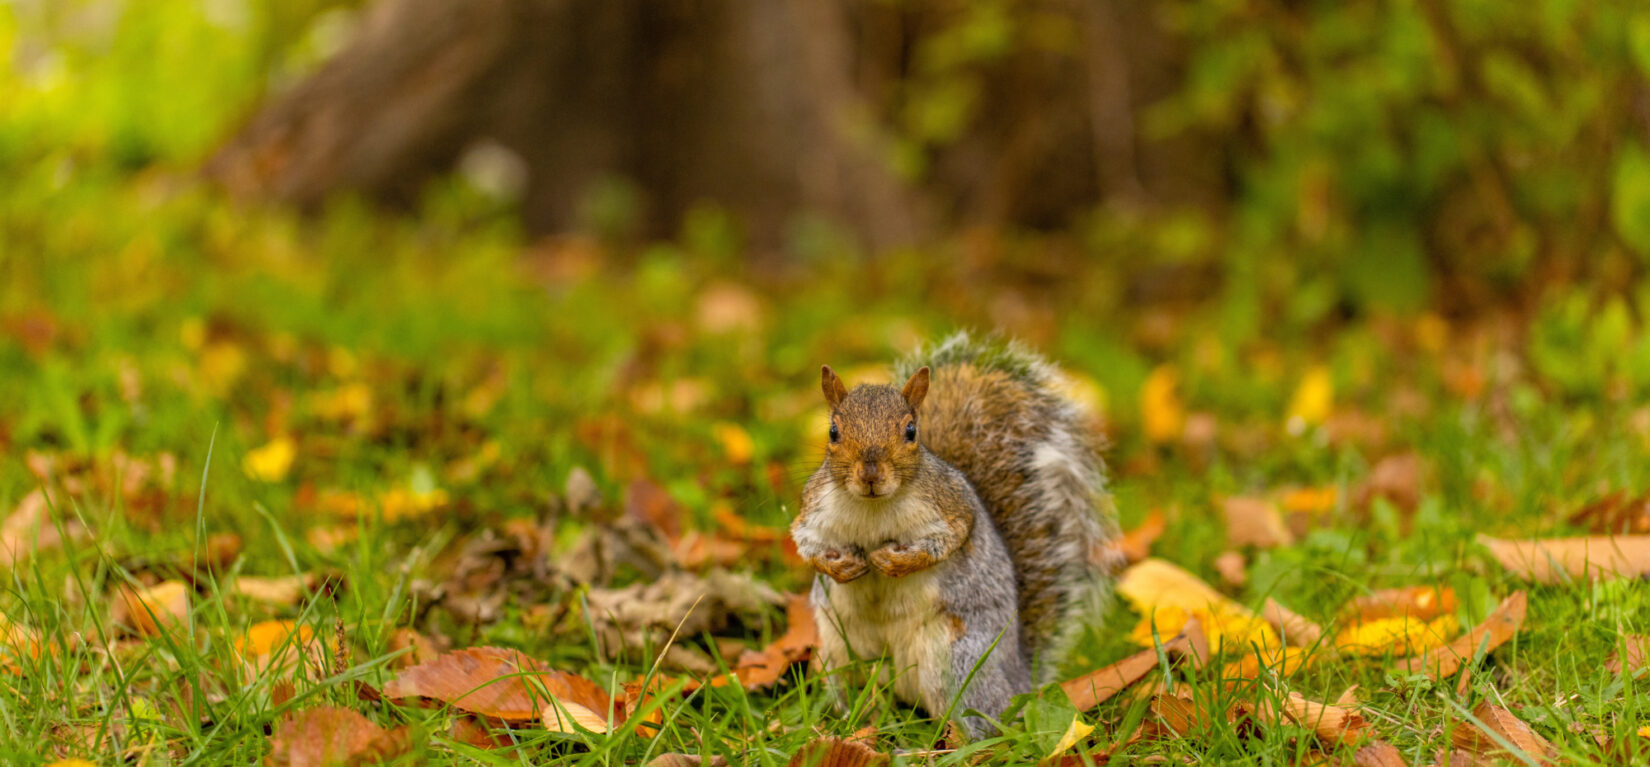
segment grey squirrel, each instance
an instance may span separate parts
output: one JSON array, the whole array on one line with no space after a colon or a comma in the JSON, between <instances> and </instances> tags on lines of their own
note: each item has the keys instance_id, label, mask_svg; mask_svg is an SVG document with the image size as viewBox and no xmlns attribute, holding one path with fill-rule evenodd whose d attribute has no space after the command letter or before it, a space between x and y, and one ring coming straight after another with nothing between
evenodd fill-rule
<instances>
[{"instance_id":1,"label":"grey squirrel","mask_svg":"<svg viewBox=\"0 0 1650 767\"><path fill-rule=\"evenodd\" d=\"M849 391L829 365L822 367L822 388L831 412L825 459L806 484L791 533L804 560L818 572L810 595L821 637L814 663L825 670L844 668L852 658L889 657L884 669L897 697L938 717L973 710L998 718L1014 696L1050 680L1087 619L1095 617L1110 592L1110 543L1117 532L1096 446L1078 406L1056 390L1058 370L1016 344L956 335L900 364L904 386L860 385ZM970 737L982 737L994 729L983 717L967 716L961 722Z\"/></svg>"}]
</instances>

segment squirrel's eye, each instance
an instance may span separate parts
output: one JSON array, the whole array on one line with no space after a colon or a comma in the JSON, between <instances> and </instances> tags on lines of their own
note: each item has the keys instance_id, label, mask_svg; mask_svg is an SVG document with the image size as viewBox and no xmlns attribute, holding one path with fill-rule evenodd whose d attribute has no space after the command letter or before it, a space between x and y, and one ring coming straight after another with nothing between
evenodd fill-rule
<instances>
[{"instance_id":1,"label":"squirrel's eye","mask_svg":"<svg viewBox=\"0 0 1650 767\"><path fill-rule=\"evenodd\" d=\"M917 428L915 423L911 422L906 425L905 432L905 440L908 442L915 442L917 435Z\"/></svg>"},{"instance_id":2,"label":"squirrel's eye","mask_svg":"<svg viewBox=\"0 0 1650 767\"><path fill-rule=\"evenodd\" d=\"M830 426L829 433L829 438L830 442L835 443L840 440L840 432L837 425L833 422Z\"/></svg>"}]
</instances>

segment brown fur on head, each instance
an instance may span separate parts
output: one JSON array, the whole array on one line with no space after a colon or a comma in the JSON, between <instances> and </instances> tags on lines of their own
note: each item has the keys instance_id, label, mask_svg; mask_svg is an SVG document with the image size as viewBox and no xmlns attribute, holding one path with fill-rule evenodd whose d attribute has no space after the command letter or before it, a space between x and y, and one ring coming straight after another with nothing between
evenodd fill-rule
<instances>
[{"instance_id":1,"label":"brown fur on head","mask_svg":"<svg viewBox=\"0 0 1650 767\"><path fill-rule=\"evenodd\" d=\"M916 412L927 393L930 374L929 368L923 367L912 376L901 390L889 385L860 385L849 391L833 370L827 365L822 367L822 390L831 409L831 432L827 442L826 463L835 484L860 498L882 498L892 495L916 474L922 458L922 447L916 436Z\"/></svg>"}]
</instances>

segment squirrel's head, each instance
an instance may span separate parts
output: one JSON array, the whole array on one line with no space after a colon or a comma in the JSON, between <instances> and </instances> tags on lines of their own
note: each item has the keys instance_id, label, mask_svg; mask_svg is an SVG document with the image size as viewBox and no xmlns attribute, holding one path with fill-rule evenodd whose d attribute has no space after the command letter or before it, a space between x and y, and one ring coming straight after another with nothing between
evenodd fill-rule
<instances>
[{"instance_id":1,"label":"squirrel's head","mask_svg":"<svg viewBox=\"0 0 1650 767\"><path fill-rule=\"evenodd\" d=\"M825 461L833 480L839 487L860 498L881 498L893 495L903 484L914 476L921 462L916 413L928 390L930 371L926 366L917 371L901 389L888 385L859 385L849 392L833 370L827 365L822 367L822 390L831 410Z\"/></svg>"}]
</instances>

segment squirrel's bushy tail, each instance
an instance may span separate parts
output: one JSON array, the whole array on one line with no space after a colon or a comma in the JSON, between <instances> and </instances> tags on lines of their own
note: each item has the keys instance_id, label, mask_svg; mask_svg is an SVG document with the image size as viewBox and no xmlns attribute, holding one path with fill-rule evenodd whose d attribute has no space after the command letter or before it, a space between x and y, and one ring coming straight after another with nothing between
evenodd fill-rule
<instances>
[{"instance_id":1,"label":"squirrel's bushy tail","mask_svg":"<svg viewBox=\"0 0 1650 767\"><path fill-rule=\"evenodd\" d=\"M1115 516L1098 452L1098 435L1092 433L1081 407L1059 392L1059 370L1017 343L995 338L983 340L960 332L901 361L898 374L902 380L925 364L933 370L929 394L919 413L923 444L965 474L980 495L1014 558L1022 628L1022 647L1041 681L1050 680L1085 624L1097 621L1111 590L1109 544L1116 534Z\"/></svg>"}]
</instances>

